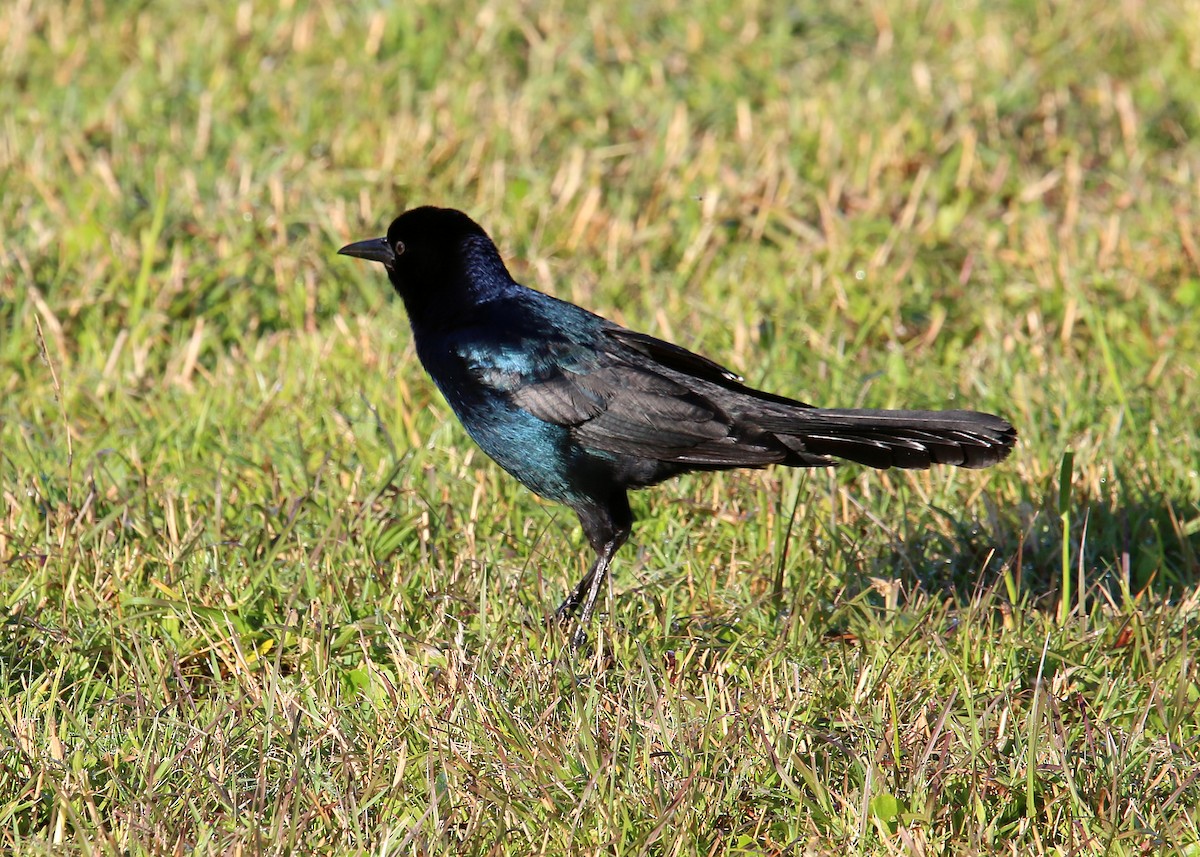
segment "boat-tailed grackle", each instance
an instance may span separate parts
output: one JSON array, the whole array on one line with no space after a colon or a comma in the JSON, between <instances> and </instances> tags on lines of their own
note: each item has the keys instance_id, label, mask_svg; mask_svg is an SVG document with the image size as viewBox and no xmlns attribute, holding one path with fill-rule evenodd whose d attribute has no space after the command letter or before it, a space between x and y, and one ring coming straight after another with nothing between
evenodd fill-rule
<instances>
[{"instance_id":1,"label":"boat-tailed grackle","mask_svg":"<svg viewBox=\"0 0 1200 857\"><path fill-rule=\"evenodd\" d=\"M597 558L557 611L565 620L583 605L573 645L581 645L614 553L629 538L633 521L626 491L650 486L683 472L766 466L825 467L843 459L876 468L927 468L936 463L980 469L1005 459L1015 444L1016 431L1004 418L965 410L930 411L821 408L745 386L736 374L701 356L657 338L624 328L577 306L515 283L488 234L463 212L423 206L406 212L392 222L386 237L349 244L339 253L382 263L407 310L419 358L471 437L489 456L536 494L566 504L576 513Z\"/></svg>"}]
</instances>

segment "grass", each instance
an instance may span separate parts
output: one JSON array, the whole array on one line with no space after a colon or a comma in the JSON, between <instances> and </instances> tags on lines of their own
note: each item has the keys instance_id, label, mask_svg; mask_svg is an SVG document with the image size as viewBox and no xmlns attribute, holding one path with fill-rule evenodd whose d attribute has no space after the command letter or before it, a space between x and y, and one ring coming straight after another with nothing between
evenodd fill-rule
<instances>
[{"instance_id":1,"label":"grass","mask_svg":"<svg viewBox=\"0 0 1200 857\"><path fill-rule=\"evenodd\" d=\"M1200 373L1200 10L1189 0L1159 2L776 4L395 3L13 3L0 8L0 545L0 848L19 853L349 852L447 854L1200 854L1200 455L1194 400ZM684 478L634 498L638 519L586 657L541 622L585 564L571 513L533 498L473 448L416 362L404 318L378 270L333 255L344 242L380 234L403 207L429 202L462 207L490 229L520 280L709 354L770 389L833 405L971 407L1005 413L1022 431L1014 457L988 472L746 472Z\"/></svg>"}]
</instances>

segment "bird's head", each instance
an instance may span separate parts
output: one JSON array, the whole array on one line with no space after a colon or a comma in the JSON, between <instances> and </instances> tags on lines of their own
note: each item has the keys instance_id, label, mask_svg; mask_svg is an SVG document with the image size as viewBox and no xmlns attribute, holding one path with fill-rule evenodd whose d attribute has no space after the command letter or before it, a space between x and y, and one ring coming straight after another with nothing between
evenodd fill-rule
<instances>
[{"instance_id":1,"label":"bird's head","mask_svg":"<svg viewBox=\"0 0 1200 857\"><path fill-rule=\"evenodd\" d=\"M484 230L468 216L457 210L425 206L406 211L392 222L385 237L356 242L341 248L338 253L382 263L414 322L435 308L443 314L484 301L512 286L512 281L493 243Z\"/></svg>"}]
</instances>

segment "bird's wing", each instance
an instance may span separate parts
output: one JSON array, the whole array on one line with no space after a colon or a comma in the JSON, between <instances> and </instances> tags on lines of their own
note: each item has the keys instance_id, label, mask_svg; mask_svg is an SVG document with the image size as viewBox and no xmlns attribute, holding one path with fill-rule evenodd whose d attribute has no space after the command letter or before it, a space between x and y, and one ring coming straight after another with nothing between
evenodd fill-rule
<instances>
[{"instance_id":1,"label":"bird's wing","mask_svg":"<svg viewBox=\"0 0 1200 857\"><path fill-rule=\"evenodd\" d=\"M730 383L739 384L744 380L739 375L711 360L672 343L644 334L615 326L604 330L604 335L662 365L693 377L724 385Z\"/></svg>"},{"instance_id":2,"label":"bird's wing","mask_svg":"<svg viewBox=\"0 0 1200 857\"><path fill-rule=\"evenodd\" d=\"M650 359L659 369L712 383L735 394L749 396L757 402L782 405L789 409L809 409L814 407L806 402L746 387L743 378L731 370L709 359L676 345L654 337L614 326L604 331L606 335Z\"/></svg>"},{"instance_id":3,"label":"bird's wing","mask_svg":"<svg viewBox=\"0 0 1200 857\"><path fill-rule=\"evenodd\" d=\"M571 428L576 441L589 448L619 454L705 466L756 466L780 460L787 453L764 436L762 444L731 435L732 418L704 392L704 381L735 383L737 376L705 358L656 339L618 328L602 331L598 340L585 347L568 340L538 338L536 351L520 347L512 350L527 359L509 361L497 352L470 361L476 378L495 390L505 393L514 404L544 421ZM686 384L693 377L701 383Z\"/></svg>"},{"instance_id":4,"label":"bird's wing","mask_svg":"<svg viewBox=\"0 0 1200 857\"><path fill-rule=\"evenodd\" d=\"M511 337L505 342L492 342L481 348L470 340L458 350L474 380L504 396L543 421L565 426L574 426L594 417L607 407L608 399L602 387L583 382L586 377L600 367L600 355L580 348L566 338L542 335L535 337Z\"/></svg>"}]
</instances>

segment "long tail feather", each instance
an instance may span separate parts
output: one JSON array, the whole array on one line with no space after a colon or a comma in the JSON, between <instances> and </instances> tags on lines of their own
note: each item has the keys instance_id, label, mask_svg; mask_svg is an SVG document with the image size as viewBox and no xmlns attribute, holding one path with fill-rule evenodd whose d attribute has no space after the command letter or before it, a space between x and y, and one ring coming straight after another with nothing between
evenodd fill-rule
<instances>
[{"instance_id":1,"label":"long tail feather","mask_svg":"<svg viewBox=\"0 0 1200 857\"><path fill-rule=\"evenodd\" d=\"M782 414L763 421L763 428L774 433L788 446L807 453L839 458L881 469L892 467L922 469L938 463L973 468L987 467L1006 458L1015 444L1017 433L1011 424L996 415L970 411L930 411L812 408L786 417Z\"/></svg>"}]
</instances>

